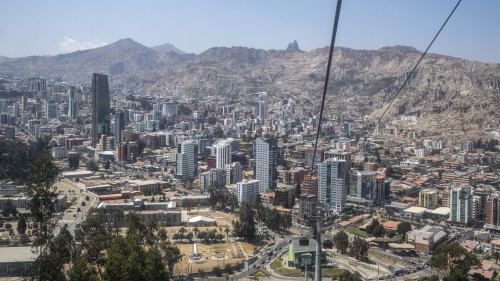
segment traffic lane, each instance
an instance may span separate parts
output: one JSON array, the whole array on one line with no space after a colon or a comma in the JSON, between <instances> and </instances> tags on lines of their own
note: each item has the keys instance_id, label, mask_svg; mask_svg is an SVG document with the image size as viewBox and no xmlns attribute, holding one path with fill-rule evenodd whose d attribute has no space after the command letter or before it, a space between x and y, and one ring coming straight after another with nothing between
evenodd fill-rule
<instances>
[{"instance_id":1,"label":"traffic lane","mask_svg":"<svg viewBox=\"0 0 500 281\"><path fill-rule=\"evenodd\" d=\"M264 266L268 263L267 262L261 263L264 261L266 261L269 256L264 253L259 253L262 251L261 249L257 255L260 256L253 264L249 264L248 276L249 275L251 275L256 272L260 270L267 271ZM268 248L269 250L273 251L280 247L282 252L286 250L284 246L288 245L288 240L285 239L277 244L274 245ZM244 270L234 275L233 274L233 278L243 278L247 276L247 272L248 271ZM254 265L258 265L261 267L258 269L254 268ZM297 237L290 237L289 240L292 240Z\"/></svg>"}]
</instances>

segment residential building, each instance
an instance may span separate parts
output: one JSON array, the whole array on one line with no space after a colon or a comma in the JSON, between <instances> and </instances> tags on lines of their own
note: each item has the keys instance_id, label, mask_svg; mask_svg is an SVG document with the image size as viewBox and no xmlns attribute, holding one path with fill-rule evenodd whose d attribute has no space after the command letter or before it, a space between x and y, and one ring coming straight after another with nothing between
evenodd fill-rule
<instances>
[{"instance_id":1,"label":"residential building","mask_svg":"<svg viewBox=\"0 0 500 281\"><path fill-rule=\"evenodd\" d=\"M419 199L418 203L420 207L422 207L430 209L434 209L437 207L438 201L438 194L436 190L426 189L419 191Z\"/></svg>"},{"instance_id":2,"label":"residential building","mask_svg":"<svg viewBox=\"0 0 500 281\"><path fill-rule=\"evenodd\" d=\"M275 196L274 205L277 206L282 206L286 208L290 208L293 207L295 200L295 188L294 186L286 185L282 185L277 187L275 191Z\"/></svg>"},{"instance_id":3,"label":"residential building","mask_svg":"<svg viewBox=\"0 0 500 281\"><path fill-rule=\"evenodd\" d=\"M218 168L223 169L226 164L230 164L231 162L231 142L235 139L229 138L231 139L223 139L216 141L212 147L215 153L214 153L216 157L216 168Z\"/></svg>"},{"instance_id":4,"label":"residential building","mask_svg":"<svg viewBox=\"0 0 500 281\"><path fill-rule=\"evenodd\" d=\"M339 160L335 158L326 159L326 160L318 166L318 198L321 203L327 206L327 209L331 210L337 213L341 213L345 206L348 187L347 172L348 168L345 160Z\"/></svg>"},{"instance_id":5,"label":"residential building","mask_svg":"<svg viewBox=\"0 0 500 281\"><path fill-rule=\"evenodd\" d=\"M486 204L486 223L492 225L499 226L500 224L500 195L498 192L487 197Z\"/></svg>"},{"instance_id":6,"label":"residential building","mask_svg":"<svg viewBox=\"0 0 500 281\"><path fill-rule=\"evenodd\" d=\"M348 201L351 202L368 206L376 205L384 201L385 197L385 177L379 175L373 171L355 171L350 174L350 180L349 182L350 186L348 194Z\"/></svg>"},{"instance_id":7,"label":"residential building","mask_svg":"<svg viewBox=\"0 0 500 281\"><path fill-rule=\"evenodd\" d=\"M452 222L464 224L468 224L470 220L471 216L471 207L472 199L471 188L463 186L461 187L457 187L453 188L450 192L450 218Z\"/></svg>"},{"instance_id":8,"label":"residential building","mask_svg":"<svg viewBox=\"0 0 500 281\"><path fill-rule=\"evenodd\" d=\"M243 181L237 183L237 194L238 202L253 202L256 197L257 199L257 196L259 192L259 180L248 180L244 179Z\"/></svg>"},{"instance_id":9,"label":"residential building","mask_svg":"<svg viewBox=\"0 0 500 281\"><path fill-rule=\"evenodd\" d=\"M188 180L196 178L198 171L198 147L197 143L193 140L187 140L177 145L176 164L176 177L184 180Z\"/></svg>"},{"instance_id":10,"label":"residential building","mask_svg":"<svg viewBox=\"0 0 500 281\"><path fill-rule=\"evenodd\" d=\"M238 162L234 162L230 164L226 164L224 168L226 172L226 184L234 184L241 181L243 178L243 169L242 165Z\"/></svg>"},{"instance_id":11,"label":"residential building","mask_svg":"<svg viewBox=\"0 0 500 281\"><path fill-rule=\"evenodd\" d=\"M262 193L275 189L277 185L278 172L277 171L278 149L277 142L275 138L259 138L254 142L253 149L254 159L254 179L259 180L259 192Z\"/></svg>"}]
</instances>

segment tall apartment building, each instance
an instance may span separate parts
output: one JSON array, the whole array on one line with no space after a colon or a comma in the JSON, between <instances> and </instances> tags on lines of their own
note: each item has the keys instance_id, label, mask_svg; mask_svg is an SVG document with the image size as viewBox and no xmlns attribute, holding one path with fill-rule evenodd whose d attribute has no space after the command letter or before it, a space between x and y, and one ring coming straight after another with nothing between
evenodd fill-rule
<instances>
[{"instance_id":1,"label":"tall apartment building","mask_svg":"<svg viewBox=\"0 0 500 281\"><path fill-rule=\"evenodd\" d=\"M497 226L500 225L500 195L498 192L487 197L486 204L486 223L488 224Z\"/></svg>"},{"instance_id":2,"label":"tall apartment building","mask_svg":"<svg viewBox=\"0 0 500 281\"><path fill-rule=\"evenodd\" d=\"M216 157L216 168L224 169L222 168L224 168L226 164L230 164L231 162L231 142L235 139L229 138L231 139L223 139L216 141L212 147L215 153L214 153Z\"/></svg>"},{"instance_id":3,"label":"tall apartment building","mask_svg":"<svg viewBox=\"0 0 500 281\"><path fill-rule=\"evenodd\" d=\"M317 149L315 154L315 152L314 149L306 149L308 150L304 150L304 166L309 167L311 167L314 161L314 165L320 164L324 159L324 151L321 149Z\"/></svg>"},{"instance_id":4,"label":"tall apartment building","mask_svg":"<svg viewBox=\"0 0 500 281\"><path fill-rule=\"evenodd\" d=\"M330 210L339 213L344 209L347 195L348 185L347 186L348 180L347 178L348 174L347 170L348 168L345 160L339 160L335 158L326 159L326 160L318 166L318 200Z\"/></svg>"},{"instance_id":5,"label":"tall apartment building","mask_svg":"<svg viewBox=\"0 0 500 281\"><path fill-rule=\"evenodd\" d=\"M438 194L436 190L426 189L419 191L419 206L422 207L430 209L434 209L437 207L438 201Z\"/></svg>"},{"instance_id":6,"label":"tall apartment building","mask_svg":"<svg viewBox=\"0 0 500 281\"><path fill-rule=\"evenodd\" d=\"M373 171L356 171L350 175L349 188L349 195L348 199L349 201L370 206L378 204L383 202L385 198L385 177L379 175Z\"/></svg>"},{"instance_id":7,"label":"tall apartment building","mask_svg":"<svg viewBox=\"0 0 500 281\"><path fill-rule=\"evenodd\" d=\"M459 223L465 224L469 223L471 216L471 208L472 198L471 189L468 187L461 186L463 187L453 188L450 192L450 217L451 221Z\"/></svg>"},{"instance_id":8,"label":"tall apartment building","mask_svg":"<svg viewBox=\"0 0 500 281\"><path fill-rule=\"evenodd\" d=\"M278 149L277 142L275 138L258 138L254 143L253 147L254 161L254 179L259 180L259 192L262 193L266 192L266 191L275 189L277 185L277 167Z\"/></svg>"},{"instance_id":9,"label":"tall apartment building","mask_svg":"<svg viewBox=\"0 0 500 281\"><path fill-rule=\"evenodd\" d=\"M197 143L193 140L187 140L177 145L176 164L176 177L185 180L193 179L197 176L198 168L198 150Z\"/></svg>"},{"instance_id":10,"label":"tall apartment building","mask_svg":"<svg viewBox=\"0 0 500 281\"><path fill-rule=\"evenodd\" d=\"M72 86L70 86L68 90L68 117L73 120L78 118L78 94L76 90L76 87Z\"/></svg>"},{"instance_id":11,"label":"tall apartment building","mask_svg":"<svg viewBox=\"0 0 500 281\"><path fill-rule=\"evenodd\" d=\"M101 135L111 135L110 120L110 100L108 80L108 76L103 74L98 73L94 73L92 79L92 146L95 148L99 141Z\"/></svg>"},{"instance_id":12,"label":"tall apartment building","mask_svg":"<svg viewBox=\"0 0 500 281\"><path fill-rule=\"evenodd\" d=\"M238 162L234 162L230 164L226 164L224 168L226 172L226 184L234 184L243 180L243 169L242 165Z\"/></svg>"},{"instance_id":13,"label":"tall apartment building","mask_svg":"<svg viewBox=\"0 0 500 281\"><path fill-rule=\"evenodd\" d=\"M267 118L267 103L264 101L258 101L256 107L256 111L257 117L261 120Z\"/></svg>"},{"instance_id":14,"label":"tall apartment building","mask_svg":"<svg viewBox=\"0 0 500 281\"><path fill-rule=\"evenodd\" d=\"M243 181L237 183L237 194L238 202L252 202L257 196L259 192L259 181L257 180L248 180L244 179Z\"/></svg>"},{"instance_id":15,"label":"tall apartment building","mask_svg":"<svg viewBox=\"0 0 500 281\"><path fill-rule=\"evenodd\" d=\"M124 131L125 127L125 112L121 111L116 111L114 118L114 132L115 140L118 144L119 143L122 141L122 136L121 138L122 132L123 129Z\"/></svg>"}]
</instances>

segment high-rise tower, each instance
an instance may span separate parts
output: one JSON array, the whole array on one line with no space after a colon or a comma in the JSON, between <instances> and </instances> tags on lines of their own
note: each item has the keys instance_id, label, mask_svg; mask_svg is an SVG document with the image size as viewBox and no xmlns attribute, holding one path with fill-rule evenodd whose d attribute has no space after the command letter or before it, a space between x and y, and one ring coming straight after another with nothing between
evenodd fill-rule
<instances>
[{"instance_id":1,"label":"high-rise tower","mask_svg":"<svg viewBox=\"0 0 500 281\"><path fill-rule=\"evenodd\" d=\"M268 190L272 190L276 188L277 184L278 149L277 142L275 138L259 138L255 141L253 149L255 161L254 162L254 178L259 180L259 192L262 193Z\"/></svg>"},{"instance_id":2,"label":"high-rise tower","mask_svg":"<svg viewBox=\"0 0 500 281\"><path fill-rule=\"evenodd\" d=\"M107 75L102 74L98 73L94 73L92 79L92 144L94 148L95 148L99 141L101 135L111 135L110 120L110 99L109 90L108 79Z\"/></svg>"},{"instance_id":3,"label":"high-rise tower","mask_svg":"<svg viewBox=\"0 0 500 281\"><path fill-rule=\"evenodd\" d=\"M348 186L347 172L348 168L345 160L339 160L335 158L325 159L324 162L318 165L318 198L321 203L326 205L329 210L332 210L338 213L342 212L345 206Z\"/></svg>"}]
</instances>

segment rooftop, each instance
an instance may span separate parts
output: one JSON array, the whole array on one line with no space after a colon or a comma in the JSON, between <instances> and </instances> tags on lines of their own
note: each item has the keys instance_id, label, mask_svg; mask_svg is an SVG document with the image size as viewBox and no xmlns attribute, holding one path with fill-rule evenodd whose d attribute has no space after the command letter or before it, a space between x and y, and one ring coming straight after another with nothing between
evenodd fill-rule
<instances>
[{"instance_id":1,"label":"rooftop","mask_svg":"<svg viewBox=\"0 0 500 281\"><path fill-rule=\"evenodd\" d=\"M30 246L26 246L28 247L2 247L0 250L0 263L21 262L31 262L35 261L38 256L38 255L32 252L32 247Z\"/></svg>"}]
</instances>

